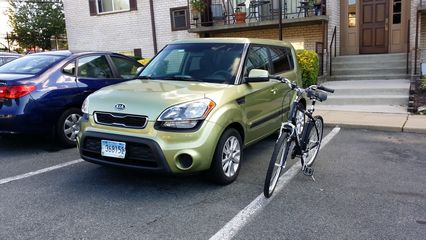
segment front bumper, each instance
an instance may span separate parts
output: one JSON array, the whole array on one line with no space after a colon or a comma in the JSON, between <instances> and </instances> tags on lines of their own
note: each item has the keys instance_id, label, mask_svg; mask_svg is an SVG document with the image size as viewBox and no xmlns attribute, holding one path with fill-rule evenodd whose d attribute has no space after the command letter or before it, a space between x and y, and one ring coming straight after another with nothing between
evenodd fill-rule
<instances>
[{"instance_id":1,"label":"front bumper","mask_svg":"<svg viewBox=\"0 0 426 240\"><path fill-rule=\"evenodd\" d=\"M85 160L89 162L106 165L112 165L122 167L128 167L146 170L165 172L171 172L159 146L155 141L147 139L111 134L92 132L85 132L79 140L79 149L81 157ZM108 140L126 142L126 151L127 151L125 159L121 159L109 157L105 157L101 155L101 140Z\"/></svg>"},{"instance_id":2,"label":"front bumper","mask_svg":"<svg viewBox=\"0 0 426 240\"><path fill-rule=\"evenodd\" d=\"M222 127L217 124L205 121L198 130L191 132L168 132L155 129L154 122L149 122L144 129L132 129L119 127L100 125L95 123L92 117L86 116L82 117L80 133L77 138L77 144L82 158L87 161L94 163L108 165L146 170L158 172L168 172L176 174L182 174L203 171L210 168L211 163L218 139L223 130ZM101 140L108 140L126 142L126 155L124 159L113 158L101 156ZM187 159L189 155L193 163L184 166L181 161L183 155Z\"/></svg>"}]
</instances>

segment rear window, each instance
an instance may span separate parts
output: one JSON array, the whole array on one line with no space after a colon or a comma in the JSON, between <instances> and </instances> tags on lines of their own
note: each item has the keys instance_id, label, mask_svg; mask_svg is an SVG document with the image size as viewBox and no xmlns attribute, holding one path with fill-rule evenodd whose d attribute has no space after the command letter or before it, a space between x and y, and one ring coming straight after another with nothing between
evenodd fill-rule
<instances>
[{"instance_id":1,"label":"rear window","mask_svg":"<svg viewBox=\"0 0 426 240\"><path fill-rule=\"evenodd\" d=\"M64 56L42 55L30 55L23 57L10 62L0 67L0 73L21 74L37 74L42 72L46 70L53 65L58 62L65 58Z\"/></svg>"}]
</instances>

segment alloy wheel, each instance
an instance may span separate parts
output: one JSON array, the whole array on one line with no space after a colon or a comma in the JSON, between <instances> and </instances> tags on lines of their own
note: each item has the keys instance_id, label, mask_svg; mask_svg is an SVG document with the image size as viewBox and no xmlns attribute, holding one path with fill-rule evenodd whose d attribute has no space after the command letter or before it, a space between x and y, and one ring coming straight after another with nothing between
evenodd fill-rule
<instances>
[{"instance_id":1,"label":"alloy wheel","mask_svg":"<svg viewBox=\"0 0 426 240\"><path fill-rule=\"evenodd\" d=\"M76 137L79 131L79 124L81 117L81 115L79 114L75 114L75 113L70 115L65 119L63 127L64 134L67 139L74 142L76 141Z\"/></svg>"},{"instance_id":2,"label":"alloy wheel","mask_svg":"<svg viewBox=\"0 0 426 240\"><path fill-rule=\"evenodd\" d=\"M237 137L233 136L230 136L226 141L223 147L222 152L222 167L224 174L228 177L232 177L237 171L239 167L241 155L241 147Z\"/></svg>"}]
</instances>

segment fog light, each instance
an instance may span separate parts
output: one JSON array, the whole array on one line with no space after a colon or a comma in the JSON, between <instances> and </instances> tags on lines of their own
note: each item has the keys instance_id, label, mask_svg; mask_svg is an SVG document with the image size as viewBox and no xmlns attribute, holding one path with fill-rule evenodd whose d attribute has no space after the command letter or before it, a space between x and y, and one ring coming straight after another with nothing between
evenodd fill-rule
<instances>
[{"instance_id":1,"label":"fog light","mask_svg":"<svg viewBox=\"0 0 426 240\"><path fill-rule=\"evenodd\" d=\"M181 154L177 157L177 161L179 166L180 167L184 169L187 169L191 167L193 162L193 160L191 156L187 154Z\"/></svg>"}]
</instances>

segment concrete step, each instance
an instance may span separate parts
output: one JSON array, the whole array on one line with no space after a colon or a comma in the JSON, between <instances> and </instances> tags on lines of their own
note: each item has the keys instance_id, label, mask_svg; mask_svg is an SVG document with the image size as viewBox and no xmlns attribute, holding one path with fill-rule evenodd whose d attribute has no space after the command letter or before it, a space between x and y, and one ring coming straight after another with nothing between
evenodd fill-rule
<instances>
[{"instance_id":1,"label":"concrete step","mask_svg":"<svg viewBox=\"0 0 426 240\"><path fill-rule=\"evenodd\" d=\"M388 88L376 89L372 88L358 89L346 88L348 89L336 89L334 94L332 95L335 96L356 96L360 95L364 96L377 95L384 95L388 96L397 95L407 95L407 97L409 93L409 89L401 88Z\"/></svg>"},{"instance_id":2,"label":"concrete step","mask_svg":"<svg viewBox=\"0 0 426 240\"><path fill-rule=\"evenodd\" d=\"M336 96L330 95L324 105L389 105L404 106L408 106L408 95L354 95Z\"/></svg>"},{"instance_id":3,"label":"concrete step","mask_svg":"<svg viewBox=\"0 0 426 240\"><path fill-rule=\"evenodd\" d=\"M328 78L331 81L338 81L357 80L385 80L404 79L409 79L409 75L403 74L378 74L358 75L334 75L334 74Z\"/></svg>"},{"instance_id":4,"label":"concrete step","mask_svg":"<svg viewBox=\"0 0 426 240\"><path fill-rule=\"evenodd\" d=\"M400 60L388 62L381 64L373 64L370 62L364 62L366 61L358 62L353 62L349 63L342 61L337 61L333 60L332 65L333 63L333 70L351 68L375 68L373 67L380 68L404 68L405 72L406 70L406 61L400 61Z\"/></svg>"},{"instance_id":5,"label":"concrete step","mask_svg":"<svg viewBox=\"0 0 426 240\"><path fill-rule=\"evenodd\" d=\"M375 68L373 65L371 68L359 68L355 67L351 68L336 68L332 69L334 75L351 75L355 74L360 75L388 75L393 74L402 75L406 74L406 68L394 67L379 67Z\"/></svg>"},{"instance_id":6,"label":"concrete step","mask_svg":"<svg viewBox=\"0 0 426 240\"><path fill-rule=\"evenodd\" d=\"M370 106L362 105L323 105L319 104L316 106L316 110L323 111L342 111L359 112L363 112L384 113L407 113L407 107L405 106L399 106L393 105L395 106L387 105L368 105Z\"/></svg>"},{"instance_id":7,"label":"concrete step","mask_svg":"<svg viewBox=\"0 0 426 240\"><path fill-rule=\"evenodd\" d=\"M402 61L406 61L408 55L404 54L370 54L368 55L354 55L340 56L336 57L332 60L334 60L337 62L348 62L346 63L353 62L367 62L378 63L385 62Z\"/></svg>"}]
</instances>

